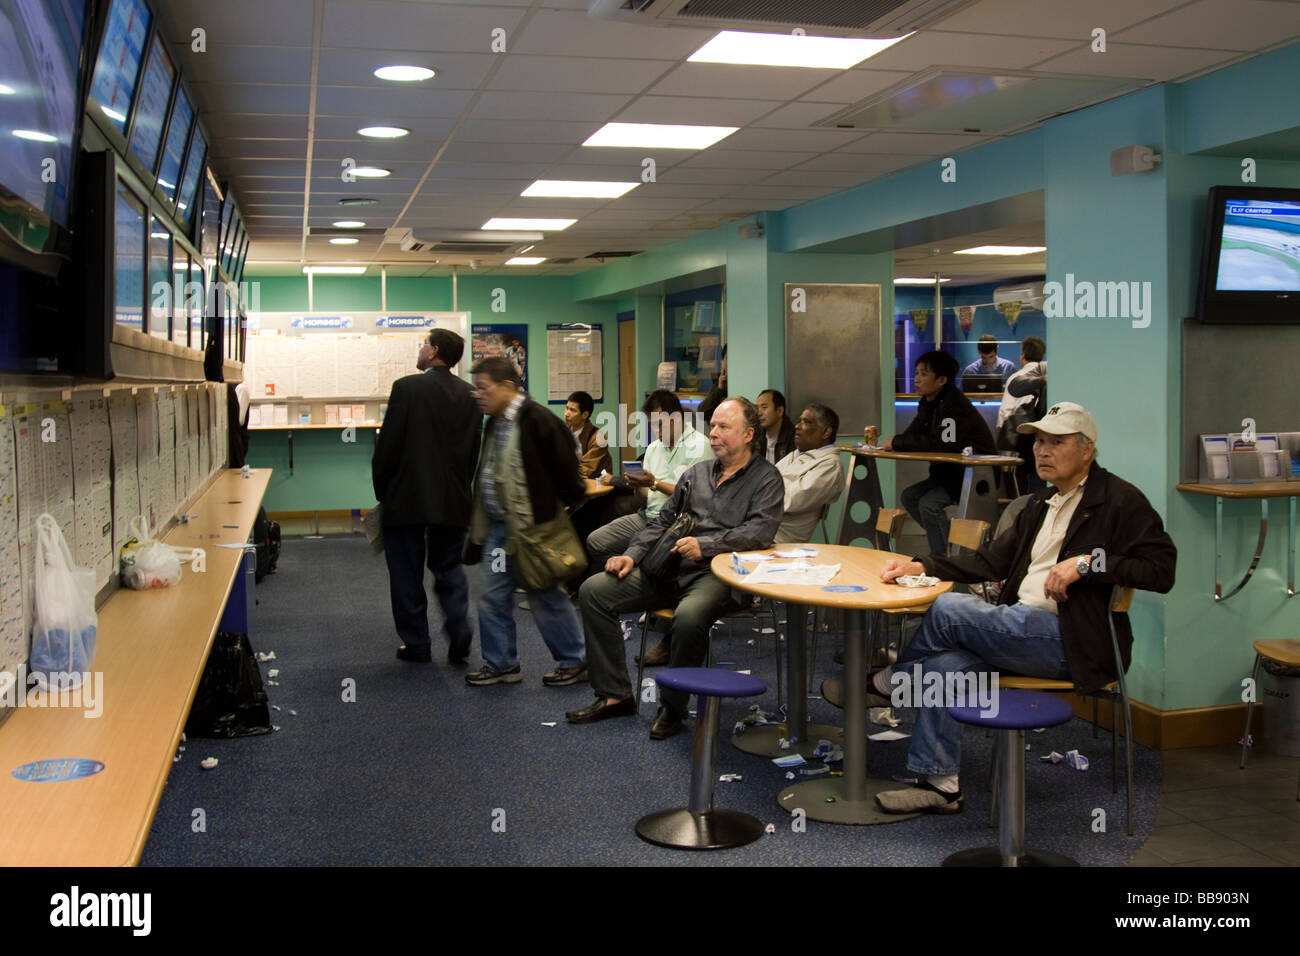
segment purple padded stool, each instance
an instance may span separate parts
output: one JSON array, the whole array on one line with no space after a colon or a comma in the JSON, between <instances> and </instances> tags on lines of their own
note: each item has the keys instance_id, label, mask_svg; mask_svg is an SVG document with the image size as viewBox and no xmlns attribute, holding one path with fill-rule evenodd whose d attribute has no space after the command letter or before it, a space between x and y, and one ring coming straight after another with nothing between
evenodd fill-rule
<instances>
[{"instance_id":1,"label":"purple padded stool","mask_svg":"<svg viewBox=\"0 0 1300 956\"><path fill-rule=\"evenodd\" d=\"M1076 861L1055 853L1027 849L1024 844L1025 812L1024 776L1025 730L1055 726L1068 722L1073 716L1072 708L1062 697L1047 693L1001 689L996 696L998 707L997 716L983 716L980 706L948 706L948 714L957 721L1000 731L1000 755L998 771L1001 791L999 810L999 845L961 851L946 858L943 866L1000 867L1079 866Z\"/></svg>"},{"instance_id":2,"label":"purple padded stool","mask_svg":"<svg viewBox=\"0 0 1300 956\"><path fill-rule=\"evenodd\" d=\"M689 807L657 812L643 817L636 823L636 833L644 840L662 846L685 849L717 849L741 846L758 839L764 832L763 824L752 816L734 811L714 809L715 753L719 716L719 698L760 696L767 692L766 683L755 677L727 670L710 668L671 668L660 672L655 679L663 687L699 696Z\"/></svg>"}]
</instances>

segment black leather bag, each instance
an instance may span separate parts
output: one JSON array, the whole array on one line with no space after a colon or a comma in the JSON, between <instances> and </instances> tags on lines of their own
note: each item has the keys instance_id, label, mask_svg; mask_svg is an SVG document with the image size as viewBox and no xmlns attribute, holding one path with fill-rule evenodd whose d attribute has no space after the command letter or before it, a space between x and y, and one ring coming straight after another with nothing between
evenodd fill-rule
<instances>
[{"instance_id":1,"label":"black leather bag","mask_svg":"<svg viewBox=\"0 0 1300 956\"><path fill-rule=\"evenodd\" d=\"M681 556L672 550L681 538L692 536L695 526L695 520L689 511L690 483L688 480L683 490L681 511L640 562L640 566L644 574L661 579L675 577L681 565Z\"/></svg>"}]
</instances>

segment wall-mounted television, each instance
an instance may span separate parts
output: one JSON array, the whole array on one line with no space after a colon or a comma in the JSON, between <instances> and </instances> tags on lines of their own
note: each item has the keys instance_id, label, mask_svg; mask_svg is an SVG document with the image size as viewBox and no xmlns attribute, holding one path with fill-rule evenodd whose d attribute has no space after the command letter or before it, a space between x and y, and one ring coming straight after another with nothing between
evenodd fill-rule
<instances>
[{"instance_id":1,"label":"wall-mounted television","mask_svg":"<svg viewBox=\"0 0 1300 956\"><path fill-rule=\"evenodd\" d=\"M192 226L196 209L196 203L200 201L198 188L206 155L206 141L200 127L196 122L191 139L188 155L177 198L176 216L185 229L187 237L194 236Z\"/></svg>"},{"instance_id":2,"label":"wall-mounted television","mask_svg":"<svg viewBox=\"0 0 1300 956\"><path fill-rule=\"evenodd\" d=\"M169 207L175 199L179 189L185 152L193 118L193 111L188 97L183 89L178 89L175 96L166 136L158 178L158 184Z\"/></svg>"},{"instance_id":3,"label":"wall-mounted television","mask_svg":"<svg viewBox=\"0 0 1300 956\"><path fill-rule=\"evenodd\" d=\"M131 133L130 148L152 175L156 169L163 128L171 98L172 89L175 78L175 70L165 49L161 34L155 33L151 46L149 58L140 87Z\"/></svg>"},{"instance_id":4,"label":"wall-mounted television","mask_svg":"<svg viewBox=\"0 0 1300 956\"><path fill-rule=\"evenodd\" d=\"M113 0L91 83L90 99L99 112L120 135L125 135L140 67L151 21L151 14L143 0Z\"/></svg>"},{"instance_id":5,"label":"wall-mounted television","mask_svg":"<svg viewBox=\"0 0 1300 956\"><path fill-rule=\"evenodd\" d=\"M1196 316L1205 323L1300 323L1300 189L1257 186L1215 186L1210 190L1197 299Z\"/></svg>"}]
</instances>

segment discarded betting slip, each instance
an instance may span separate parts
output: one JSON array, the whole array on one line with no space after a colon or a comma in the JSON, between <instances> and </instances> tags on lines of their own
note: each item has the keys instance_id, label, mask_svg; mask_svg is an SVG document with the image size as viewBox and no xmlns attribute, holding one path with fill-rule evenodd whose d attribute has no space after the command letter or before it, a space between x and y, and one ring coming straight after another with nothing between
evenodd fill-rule
<instances>
[{"instance_id":1,"label":"discarded betting slip","mask_svg":"<svg viewBox=\"0 0 1300 956\"><path fill-rule=\"evenodd\" d=\"M895 578L893 583L903 587L912 588L925 588L932 587L938 584L940 579L936 577L922 574L923 575L903 575Z\"/></svg>"}]
</instances>

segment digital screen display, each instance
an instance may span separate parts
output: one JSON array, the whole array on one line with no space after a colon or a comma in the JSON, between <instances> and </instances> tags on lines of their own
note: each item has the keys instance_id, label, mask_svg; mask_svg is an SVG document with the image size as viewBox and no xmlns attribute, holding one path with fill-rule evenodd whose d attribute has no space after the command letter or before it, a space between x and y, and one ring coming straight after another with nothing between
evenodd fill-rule
<instances>
[{"instance_id":1,"label":"digital screen display","mask_svg":"<svg viewBox=\"0 0 1300 956\"><path fill-rule=\"evenodd\" d=\"M196 126L194 132L183 176L181 180L176 214L188 231L193 218L193 207L196 200L197 188L202 172L206 149L206 142L200 129Z\"/></svg>"},{"instance_id":2,"label":"digital screen display","mask_svg":"<svg viewBox=\"0 0 1300 956\"><path fill-rule=\"evenodd\" d=\"M186 142L193 117L193 110L184 91L178 89L168 130L158 181L169 202L175 199L179 184Z\"/></svg>"},{"instance_id":3,"label":"digital screen display","mask_svg":"<svg viewBox=\"0 0 1300 956\"><path fill-rule=\"evenodd\" d=\"M150 216L149 258L149 334L161 338L170 338L171 301L172 289L171 283L172 239L166 225L159 218Z\"/></svg>"},{"instance_id":4,"label":"digital screen display","mask_svg":"<svg viewBox=\"0 0 1300 956\"><path fill-rule=\"evenodd\" d=\"M150 23L150 14L143 0L114 0L92 81L91 96L98 103L100 111L120 132L124 133Z\"/></svg>"},{"instance_id":5,"label":"digital screen display","mask_svg":"<svg viewBox=\"0 0 1300 956\"><path fill-rule=\"evenodd\" d=\"M145 298L145 232L146 220L144 203L124 186L119 184L116 205L114 251L115 298L115 322L143 332L143 310Z\"/></svg>"},{"instance_id":6,"label":"digital screen display","mask_svg":"<svg viewBox=\"0 0 1300 956\"><path fill-rule=\"evenodd\" d=\"M189 255L177 246L173 248L174 260L172 271L172 341L181 346L186 346L188 338L188 316L186 298L190 267Z\"/></svg>"},{"instance_id":7,"label":"digital screen display","mask_svg":"<svg viewBox=\"0 0 1300 956\"><path fill-rule=\"evenodd\" d=\"M155 36L141 86L131 138L131 149L151 171L155 168L161 136L174 76L174 70L163 47L161 37Z\"/></svg>"},{"instance_id":8,"label":"digital screen display","mask_svg":"<svg viewBox=\"0 0 1300 956\"><path fill-rule=\"evenodd\" d=\"M1300 291L1300 202L1267 199L1255 201L1229 198L1225 203L1216 285L1217 291L1280 292Z\"/></svg>"},{"instance_id":9,"label":"digital screen display","mask_svg":"<svg viewBox=\"0 0 1300 956\"><path fill-rule=\"evenodd\" d=\"M222 201L209 173L202 175L202 218L200 230L199 252L206 259L215 260L217 255L219 231L222 212Z\"/></svg>"},{"instance_id":10,"label":"digital screen display","mask_svg":"<svg viewBox=\"0 0 1300 956\"><path fill-rule=\"evenodd\" d=\"M68 226L68 202L73 182L74 141L81 110L79 99L79 67L86 13L86 0L0 0L0 125L0 185L61 226Z\"/></svg>"}]
</instances>

